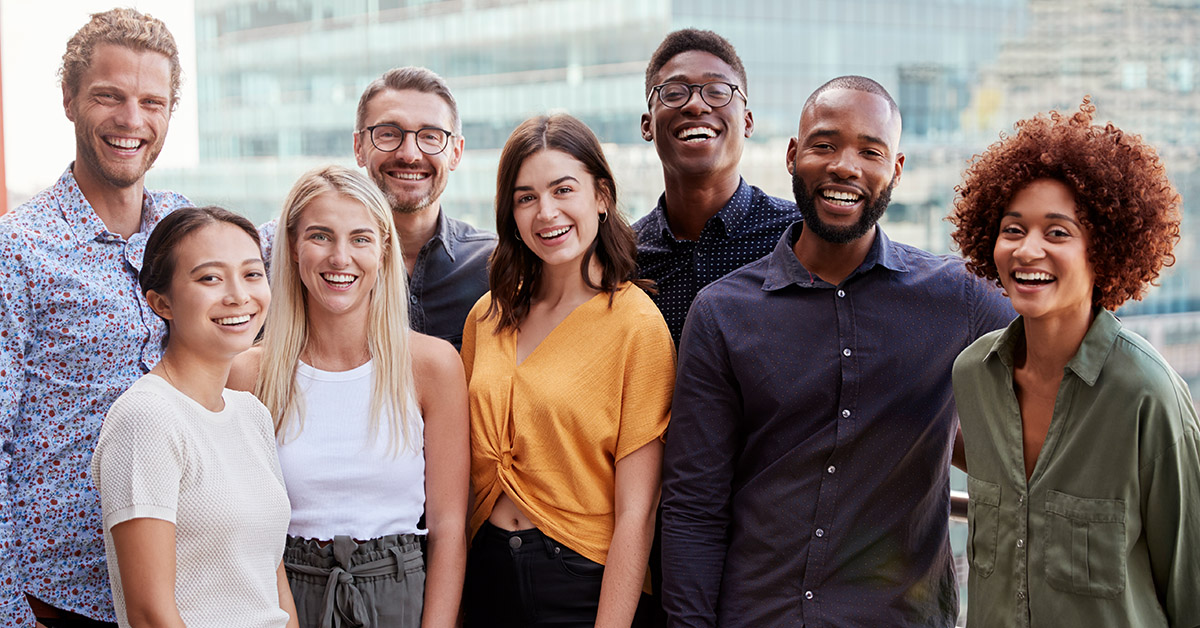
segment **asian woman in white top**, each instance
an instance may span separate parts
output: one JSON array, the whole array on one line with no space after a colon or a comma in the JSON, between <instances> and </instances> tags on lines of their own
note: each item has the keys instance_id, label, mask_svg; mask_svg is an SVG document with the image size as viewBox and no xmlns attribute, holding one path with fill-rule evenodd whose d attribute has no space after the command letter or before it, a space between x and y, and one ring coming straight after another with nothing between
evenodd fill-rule
<instances>
[{"instance_id":1,"label":"asian woman in white top","mask_svg":"<svg viewBox=\"0 0 1200 628\"><path fill-rule=\"evenodd\" d=\"M92 473L101 497L108 564L119 626L222 628L232 625L259 628L296 627L295 611L281 561L289 510L275 449L271 418L265 407L250 394L223 389L234 358L249 348L262 326L271 299L256 231L248 220L221 208L182 208L163 219L149 238L139 279L148 304L168 325L164 358L115 402L104 420L92 461Z\"/></svg>"}]
</instances>

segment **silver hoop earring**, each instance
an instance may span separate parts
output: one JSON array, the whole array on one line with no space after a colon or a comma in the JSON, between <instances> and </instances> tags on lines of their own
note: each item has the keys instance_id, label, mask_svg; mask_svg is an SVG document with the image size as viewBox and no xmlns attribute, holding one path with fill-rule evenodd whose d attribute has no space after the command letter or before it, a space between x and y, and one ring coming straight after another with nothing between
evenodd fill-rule
<instances>
[{"instance_id":1,"label":"silver hoop earring","mask_svg":"<svg viewBox=\"0 0 1200 628\"><path fill-rule=\"evenodd\" d=\"M599 214L599 217L598 222L602 224L605 223L608 218L608 212L604 212L604 213Z\"/></svg>"}]
</instances>

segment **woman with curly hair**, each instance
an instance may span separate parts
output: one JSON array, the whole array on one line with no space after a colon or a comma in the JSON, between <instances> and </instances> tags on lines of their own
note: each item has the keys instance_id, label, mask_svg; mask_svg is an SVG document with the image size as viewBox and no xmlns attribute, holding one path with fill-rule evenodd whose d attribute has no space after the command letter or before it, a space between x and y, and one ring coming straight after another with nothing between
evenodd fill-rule
<instances>
[{"instance_id":1,"label":"woman with curly hair","mask_svg":"<svg viewBox=\"0 0 1200 628\"><path fill-rule=\"evenodd\" d=\"M1129 298L1138 299L1173 259L1172 250L1179 237L1179 200L1153 147L1111 125L1093 125L1094 108L1086 98L1078 113L1069 116L1053 112L1016 123L1016 135L1004 137L972 162L959 189L953 214L954 238L976 274L1000 283L1020 316L1007 328L982 337L959 356L953 369L954 389L964 437L970 499L968 557L970 562L968 626L1195 626L1200 624L1200 598L1194 594L1200 573L1200 445L1195 408L1186 385L1147 341L1124 328L1112 312Z\"/></svg>"},{"instance_id":2,"label":"woman with curly hair","mask_svg":"<svg viewBox=\"0 0 1200 628\"><path fill-rule=\"evenodd\" d=\"M563 114L530 118L515 129L503 148L498 167L496 205L497 232L502 235L490 261L490 292L475 305L465 323L462 351L468 382L471 423L471 473L474 496L470 528L473 541L468 558L464 601L467 628L597 627L628 628L634 621L646 577L659 488L662 451L674 381L674 345L663 317L645 291L651 282L635 279L635 235L617 209L615 181L596 136L580 120Z\"/></svg>"}]
</instances>

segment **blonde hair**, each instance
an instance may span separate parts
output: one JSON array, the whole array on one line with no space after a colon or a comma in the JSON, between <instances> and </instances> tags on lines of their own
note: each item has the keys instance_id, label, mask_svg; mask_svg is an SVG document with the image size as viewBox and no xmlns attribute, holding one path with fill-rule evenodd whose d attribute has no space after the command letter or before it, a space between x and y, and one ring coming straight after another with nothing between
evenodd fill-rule
<instances>
[{"instance_id":1,"label":"blonde hair","mask_svg":"<svg viewBox=\"0 0 1200 628\"><path fill-rule=\"evenodd\" d=\"M176 43L171 33L163 22L149 15L130 8L116 8L105 12L92 14L90 21L78 30L68 42L59 72L61 82L72 96L77 95L83 74L92 66L95 49L104 44L111 44L136 50L160 53L168 59L170 70L170 110L174 111L178 103L181 75L181 66Z\"/></svg>"},{"instance_id":2,"label":"blonde hair","mask_svg":"<svg viewBox=\"0 0 1200 628\"><path fill-rule=\"evenodd\" d=\"M297 420L297 432L303 429L304 411L301 398L296 394L295 373L301 354L309 338L306 301L307 289L303 284L293 257L300 218L305 208L318 197L329 193L362 203L380 230L382 255L375 286L372 290L368 315L367 341L374 368L371 402L371 437L378 436L380 416L386 411L390 429L389 452L410 448L419 452L409 410L414 383L410 350L406 274L395 225L386 201L379 189L363 175L341 166L328 166L309 171L298 180L289 193L278 221L279 229L273 249L271 264L271 283L273 302L267 316L261 363L254 392L273 415L277 438L285 439L293 417Z\"/></svg>"}]
</instances>

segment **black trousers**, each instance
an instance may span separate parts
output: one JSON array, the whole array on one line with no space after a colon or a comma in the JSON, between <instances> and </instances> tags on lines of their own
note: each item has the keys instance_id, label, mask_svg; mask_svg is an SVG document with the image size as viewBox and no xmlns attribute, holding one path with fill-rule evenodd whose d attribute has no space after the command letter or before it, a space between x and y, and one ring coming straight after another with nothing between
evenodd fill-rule
<instances>
[{"instance_id":1,"label":"black trousers","mask_svg":"<svg viewBox=\"0 0 1200 628\"><path fill-rule=\"evenodd\" d=\"M536 529L509 532L485 522L474 538L468 557L463 603L465 610L465 628L593 628L596 619L604 567L586 558ZM640 608L634 626L645 625L641 617L648 609Z\"/></svg>"}]
</instances>

